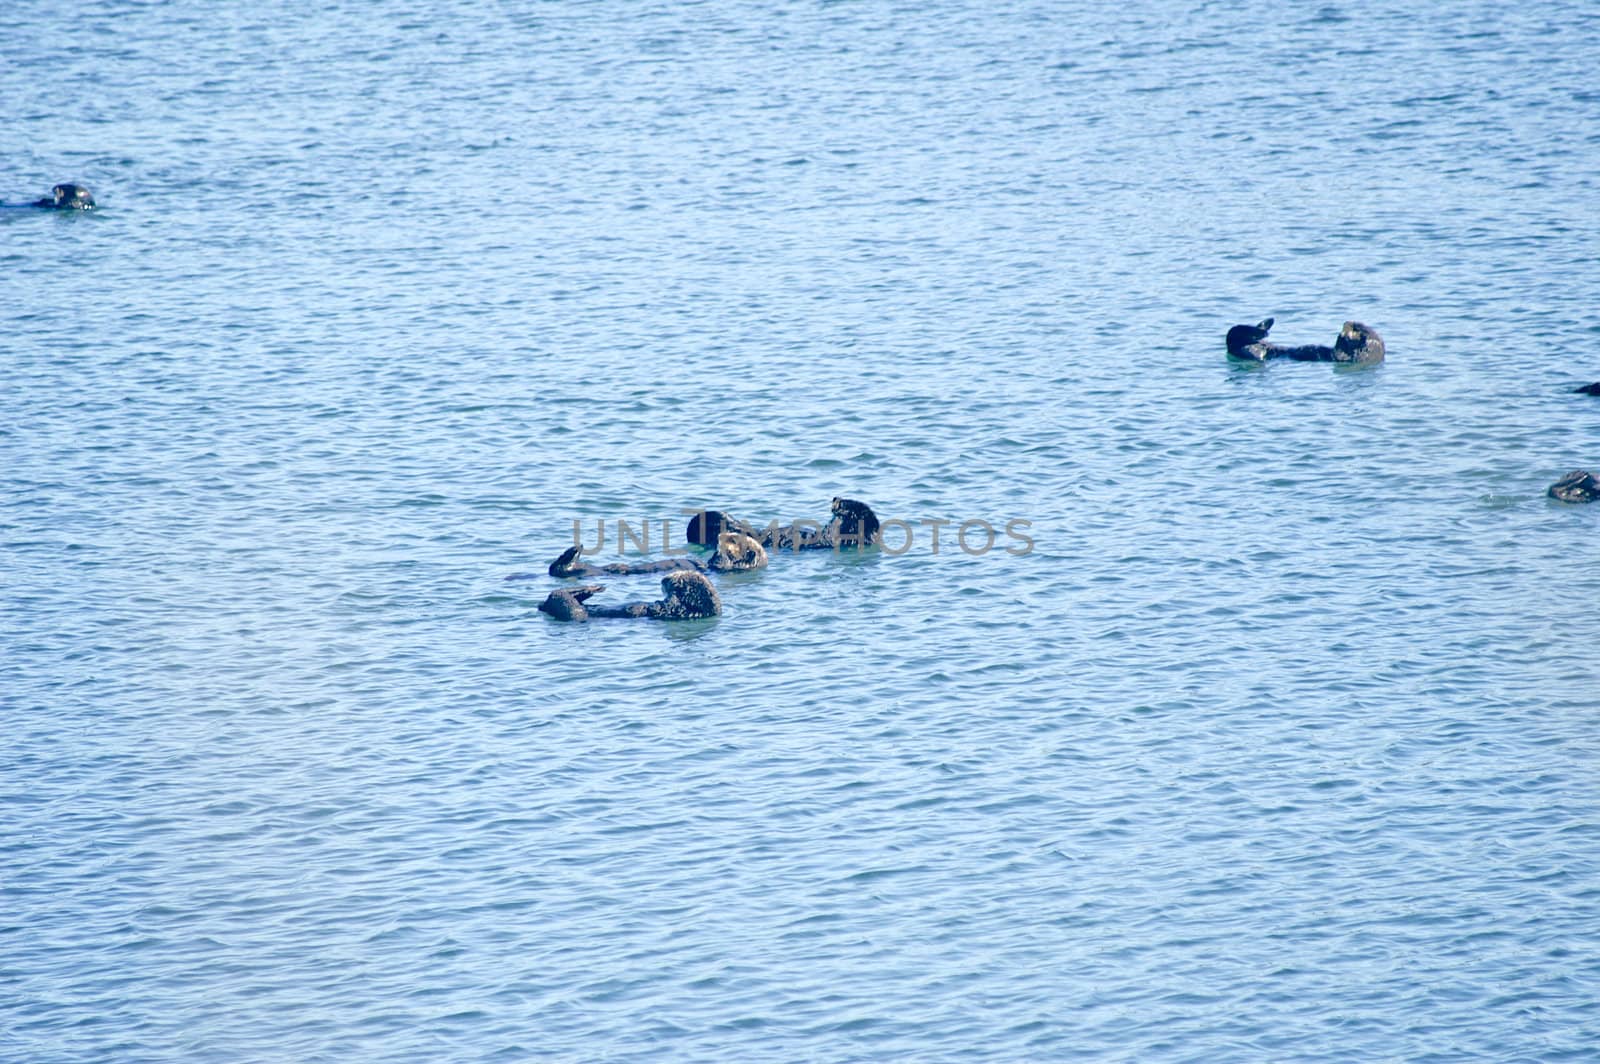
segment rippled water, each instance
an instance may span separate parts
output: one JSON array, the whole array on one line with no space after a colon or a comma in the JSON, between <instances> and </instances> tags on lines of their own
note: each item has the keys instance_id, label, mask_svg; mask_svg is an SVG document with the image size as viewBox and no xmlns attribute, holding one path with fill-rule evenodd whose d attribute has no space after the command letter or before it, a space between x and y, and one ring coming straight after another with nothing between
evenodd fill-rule
<instances>
[{"instance_id":1,"label":"rippled water","mask_svg":"<svg viewBox=\"0 0 1600 1064\"><path fill-rule=\"evenodd\" d=\"M0 401L0 1057L19 1060L1588 1060L1600 1041L1600 802L1594 666L1600 513L1542 497L1566 469L1600 463L1600 402L1566 390L1600 376L1600 263L1593 236L1600 172L1600 17L1586 4L1200 5L337 3L19 3L0 36L7 202L82 180L104 207L91 216L0 210L6 391ZM601 521L659 522L708 504L757 520L819 518L844 493L918 529L905 554L791 556L723 584L716 622L556 624L534 610L553 580L507 583ZM1378 327L1391 355L1377 370L1226 363L1225 328L1273 314L1283 343L1329 342L1346 317ZM1030 521L1031 554L932 552L931 520ZM617 578L606 600L651 597L652 580Z\"/></svg>"}]
</instances>

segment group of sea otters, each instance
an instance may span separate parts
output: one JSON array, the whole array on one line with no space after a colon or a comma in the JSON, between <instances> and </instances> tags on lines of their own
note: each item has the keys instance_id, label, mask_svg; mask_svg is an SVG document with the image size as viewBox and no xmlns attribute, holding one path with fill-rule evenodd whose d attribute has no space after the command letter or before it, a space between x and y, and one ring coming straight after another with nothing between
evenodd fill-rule
<instances>
[{"instance_id":1,"label":"group of sea otters","mask_svg":"<svg viewBox=\"0 0 1600 1064\"><path fill-rule=\"evenodd\" d=\"M832 500L832 520L822 528L772 525L761 531L720 511L708 511L691 518L685 533L689 542L712 550L707 557L680 557L650 562L591 565L581 562L582 548L574 544L548 567L550 577L579 578L664 572L661 600L610 606L592 604L588 601L605 587L596 583L552 591L538 609L561 621L584 621L598 617L639 617L669 620L705 618L721 614L720 597L706 574L757 569L768 565L768 550L835 549L870 546L880 542L880 522L867 503L837 497ZM1332 346L1314 345L1283 346L1265 341L1275 320L1270 317L1254 325L1238 324L1227 332L1226 345L1230 358L1258 362L1281 359L1363 365L1379 364L1385 357L1385 345L1376 330L1359 322L1346 322ZM1564 502L1590 502L1600 498L1600 479L1585 471L1573 471L1549 488L1548 495ZM1575 390L1600 397L1600 381ZM516 574L506 579L526 579L527 574Z\"/></svg>"},{"instance_id":2,"label":"group of sea otters","mask_svg":"<svg viewBox=\"0 0 1600 1064\"><path fill-rule=\"evenodd\" d=\"M653 561L591 565L581 562L581 546L568 547L547 569L550 577L595 579L602 576L662 573L663 599L608 607L587 601L605 587L591 583L552 591L538 609L561 621L585 621L599 617L651 618L665 620L701 619L721 614L721 599L706 574L745 571L763 568L768 564L768 551L837 550L868 547L881 543L881 523L869 505L854 500L836 497L832 500L830 521L822 526L808 521L782 526L775 521L761 529L713 509L691 516L686 528L686 541L712 550L706 557L686 555ZM513 574L508 580L526 579L530 574Z\"/></svg>"},{"instance_id":3,"label":"group of sea otters","mask_svg":"<svg viewBox=\"0 0 1600 1064\"><path fill-rule=\"evenodd\" d=\"M561 578L595 578L599 576L662 573L663 599L609 606L589 602L605 586L589 584L552 591L538 609L561 621L584 621L601 616L674 620L714 617L721 613L720 597L706 574L765 568L769 551L864 548L880 542L879 520L868 505L854 500L835 497L828 525L771 525L759 530L720 511L706 511L689 520L687 541L711 551L707 556L683 556L650 562L591 565L581 562L582 547L572 546L549 566L549 576ZM1346 322L1332 345L1283 346L1266 341L1275 319L1268 318L1254 325L1238 324L1229 329L1225 339L1229 358L1257 363L1277 359L1368 365L1383 362L1386 347L1376 331L1360 322ZM1562 502L1585 503L1600 500L1600 476L1575 469L1550 486L1547 495ZM78 183L66 182L53 186L50 197L19 206L59 210L90 210L97 206L89 189ZM1600 397L1600 381L1573 390ZM525 579L523 573L507 579Z\"/></svg>"}]
</instances>

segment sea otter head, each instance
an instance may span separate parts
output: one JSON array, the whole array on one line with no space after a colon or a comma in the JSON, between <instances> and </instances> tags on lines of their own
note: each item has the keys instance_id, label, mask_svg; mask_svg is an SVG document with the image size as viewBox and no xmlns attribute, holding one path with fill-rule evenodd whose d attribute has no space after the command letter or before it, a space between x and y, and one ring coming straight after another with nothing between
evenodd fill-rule
<instances>
[{"instance_id":1,"label":"sea otter head","mask_svg":"<svg viewBox=\"0 0 1600 1064\"><path fill-rule=\"evenodd\" d=\"M56 184L52 189L53 207L60 209L72 209L87 210L95 207L95 202L89 190L81 185L70 183Z\"/></svg>"},{"instance_id":2,"label":"sea otter head","mask_svg":"<svg viewBox=\"0 0 1600 1064\"><path fill-rule=\"evenodd\" d=\"M1589 472L1582 470L1576 470L1568 473L1549 488L1547 493L1551 498L1570 503L1586 503L1600 500L1600 478Z\"/></svg>"},{"instance_id":3,"label":"sea otter head","mask_svg":"<svg viewBox=\"0 0 1600 1064\"><path fill-rule=\"evenodd\" d=\"M760 542L741 532L724 531L719 537L716 552L709 561L710 568L717 571L746 571L765 567L768 562L768 555Z\"/></svg>"},{"instance_id":4,"label":"sea otter head","mask_svg":"<svg viewBox=\"0 0 1600 1064\"><path fill-rule=\"evenodd\" d=\"M1334 346L1334 362L1370 364L1383 361L1385 354L1384 343L1376 331L1358 322L1346 321Z\"/></svg>"},{"instance_id":5,"label":"sea otter head","mask_svg":"<svg viewBox=\"0 0 1600 1064\"><path fill-rule=\"evenodd\" d=\"M1248 348L1265 340L1274 322L1274 318L1267 318L1255 325L1240 324L1232 327L1227 333L1226 344L1228 353L1236 357L1258 359L1262 356L1259 352L1253 352Z\"/></svg>"},{"instance_id":6,"label":"sea otter head","mask_svg":"<svg viewBox=\"0 0 1600 1064\"><path fill-rule=\"evenodd\" d=\"M855 500L836 497L831 502L831 512L838 525L838 533L841 541L864 547L879 541L880 522L869 505Z\"/></svg>"},{"instance_id":7,"label":"sea otter head","mask_svg":"<svg viewBox=\"0 0 1600 1064\"><path fill-rule=\"evenodd\" d=\"M719 596L709 580L699 572L691 570L677 570L662 577L661 585L665 594L657 615L670 619L685 619L706 618L721 615L721 606Z\"/></svg>"}]
</instances>

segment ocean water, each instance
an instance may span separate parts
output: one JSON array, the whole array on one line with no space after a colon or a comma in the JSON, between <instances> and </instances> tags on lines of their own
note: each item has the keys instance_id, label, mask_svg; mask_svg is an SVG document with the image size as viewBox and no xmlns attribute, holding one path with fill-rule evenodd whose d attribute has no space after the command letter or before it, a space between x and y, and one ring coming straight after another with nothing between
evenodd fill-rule
<instances>
[{"instance_id":1,"label":"ocean water","mask_svg":"<svg viewBox=\"0 0 1600 1064\"><path fill-rule=\"evenodd\" d=\"M1542 493L1566 469L1600 465L1600 402L1569 390L1599 377L1600 13L1592 5L916 3L171 3L17 0L0 32L0 199L20 204L69 179L95 191L98 213L0 210L0 1059L20 1061L1585 1061L1600 1053L1599 509L1559 505ZM778 556L766 571L722 579L719 620L560 625L535 610L554 580L510 582L597 528L678 527L684 507L716 506L757 521L823 518L833 495L861 498L912 531L903 551ZM1377 369L1227 363L1225 329L1272 315L1282 343L1327 342L1352 317L1382 332L1390 357ZM992 551L962 551L955 528L981 520L1002 531ZM609 579L605 602L655 597L649 577Z\"/></svg>"}]
</instances>

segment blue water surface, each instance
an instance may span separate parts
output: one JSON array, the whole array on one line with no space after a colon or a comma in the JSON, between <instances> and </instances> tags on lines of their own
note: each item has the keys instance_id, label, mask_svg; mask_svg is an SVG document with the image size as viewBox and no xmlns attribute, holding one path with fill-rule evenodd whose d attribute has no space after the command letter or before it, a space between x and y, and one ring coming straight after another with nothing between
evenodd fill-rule
<instances>
[{"instance_id":1,"label":"blue water surface","mask_svg":"<svg viewBox=\"0 0 1600 1064\"><path fill-rule=\"evenodd\" d=\"M22 204L71 179L95 191L96 213L0 210L0 735L0 1059L23 1061L1592 1061L1600 1047L1600 701L1595 688L1600 510L1550 502L1543 489L1568 469L1600 465L1600 401L1569 390L1599 377L1600 13L1587 3L1136 4L924 2L253 3L16 0L0 33L0 199ZM527 579L580 533L678 529L684 507L718 506L756 521L824 518L833 495L861 498L912 530L904 550L777 557L766 571L720 579L724 614L714 622L557 624L535 608L557 580ZM1380 368L1228 364L1225 329L1272 315L1283 343L1329 343L1347 318L1377 327L1390 351ZM983 520L1001 532L988 552L963 551L956 527ZM600 602L655 597L653 579L616 577Z\"/></svg>"}]
</instances>

